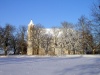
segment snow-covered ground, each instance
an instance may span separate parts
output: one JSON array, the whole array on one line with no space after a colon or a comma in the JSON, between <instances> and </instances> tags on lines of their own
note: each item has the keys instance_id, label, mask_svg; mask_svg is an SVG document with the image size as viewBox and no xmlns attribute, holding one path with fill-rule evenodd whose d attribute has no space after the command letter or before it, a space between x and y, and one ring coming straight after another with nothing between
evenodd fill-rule
<instances>
[{"instance_id":1,"label":"snow-covered ground","mask_svg":"<svg viewBox=\"0 0 100 75\"><path fill-rule=\"evenodd\" d=\"M75 56L71 55L70 57L69 55L67 56L56 57L44 56L46 57L42 56L43 57L37 56L5 56L7 57L3 56L0 56L0 75L100 75L100 57L99 55L95 56L92 55L88 56L87 55L81 56L82 55Z\"/></svg>"}]
</instances>

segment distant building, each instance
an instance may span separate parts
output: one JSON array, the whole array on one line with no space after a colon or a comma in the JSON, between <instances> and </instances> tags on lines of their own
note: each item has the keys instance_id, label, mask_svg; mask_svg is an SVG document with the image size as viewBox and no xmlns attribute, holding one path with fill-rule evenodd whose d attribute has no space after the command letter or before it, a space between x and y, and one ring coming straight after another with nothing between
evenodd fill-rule
<instances>
[{"instance_id":1,"label":"distant building","mask_svg":"<svg viewBox=\"0 0 100 75\"><path fill-rule=\"evenodd\" d=\"M75 51L75 47L73 47L69 44L66 44L70 42L73 43L76 47L77 45L80 46L78 44L80 43L76 42L70 41L74 39L72 38L77 38L76 32L75 31L71 29L66 29L68 30L65 29L67 33L66 32L67 36L68 39L64 38L66 39L62 38L63 35L61 34L63 33L62 30L58 29L45 29L45 34L46 34L43 39L42 38L42 42L40 41L42 43L38 44L38 48L37 45L34 44L38 43L37 39L33 39L33 37L37 36L32 34L34 33L34 28L35 27L33 21L32 23L32 19L28 25L28 30L27 34L28 38L27 43L28 44L27 49L27 55L46 55L44 54L53 55L58 55L56 56L71 54L75 54L73 53L78 54L80 54L80 51L76 50ZM48 39L49 39L48 41L45 37L47 37L47 35L49 35ZM74 41L76 41L75 39ZM71 49L68 49L69 48Z\"/></svg>"}]
</instances>

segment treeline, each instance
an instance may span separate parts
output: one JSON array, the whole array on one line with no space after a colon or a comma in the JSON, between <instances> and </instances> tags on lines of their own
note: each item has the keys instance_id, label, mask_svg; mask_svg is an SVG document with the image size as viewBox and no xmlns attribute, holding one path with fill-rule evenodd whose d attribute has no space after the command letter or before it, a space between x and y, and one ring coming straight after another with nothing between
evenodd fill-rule
<instances>
[{"instance_id":1,"label":"treeline","mask_svg":"<svg viewBox=\"0 0 100 75\"><path fill-rule=\"evenodd\" d=\"M27 47L26 38L27 40L26 35L26 27L24 26L21 27L17 30L13 25L7 24L3 27L0 26L0 50L4 50L6 56L7 54L10 50L13 50L14 52L14 54L26 54Z\"/></svg>"},{"instance_id":2,"label":"treeline","mask_svg":"<svg viewBox=\"0 0 100 75\"><path fill-rule=\"evenodd\" d=\"M51 29L53 33L53 35L49 33L50 34L47 34L45 28L40 24L35 25L35 27L33 29L32 38L34 49L37 50L35 54L39 54L39 50L43 48L44 49L46 54L47 54L51 51L52 55L53 54L52 49L55 51L58 47L58 50L60 47L61 51L61 54L65 54L64 50L68 50L68 54L71 54L71 51L73 51L73 54L79 54L76 52L80 52L82 54L100 54L100 1L98 1L98 4L93 4L92 8L91 9L92 12L90 13L92 18L90 19L84 16L81 16L78 20L77 24L73 24L68 22L62 22L60 27L52 27ZM23 26L22 26L18 29L15 27L9 24L8 23L5 27L0 26L0 49L3 50L4 50L6 56L9 50L13 50L14 52L14 54L26 54L27 52L27 27Z\"/></svg>"}]
</instances>

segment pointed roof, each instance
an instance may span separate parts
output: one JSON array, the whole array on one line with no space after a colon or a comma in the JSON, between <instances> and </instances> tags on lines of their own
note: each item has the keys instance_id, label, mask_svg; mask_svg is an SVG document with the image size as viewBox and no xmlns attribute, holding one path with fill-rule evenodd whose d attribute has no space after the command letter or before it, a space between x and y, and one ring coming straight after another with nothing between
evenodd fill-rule
<instances>
[{"instance_id":1,"label":"pointed roof","mask_svg":"<svg viewBox=\"0 0 100 75\"><path fill-rule=\"evenodd\" d=\"M30 25L34 25L33 21L31 20L29 24Z\"/></svg>"}]
</instances>

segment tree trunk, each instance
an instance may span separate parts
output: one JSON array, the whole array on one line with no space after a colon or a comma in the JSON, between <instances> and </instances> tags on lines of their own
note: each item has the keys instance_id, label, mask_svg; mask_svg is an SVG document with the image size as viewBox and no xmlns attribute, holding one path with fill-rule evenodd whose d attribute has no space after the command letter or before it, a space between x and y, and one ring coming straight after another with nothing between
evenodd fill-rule
<instances>
[{"instance_id":1,"label":"tree trunk","mask_svg":"<svg viewBox=\"0 0 100 75\"><path fill-rule=\"evenodd\" d=\"M75 50L73 50L73 54L75 55Z\"/></svg>"},{"instance_id":2,"label":"tree trunk","mask_svg":"<svg viewBox=\"0 0 100 75\"><path fill-rule=\"evenodd\" d=\"M5 57L7 54L7 50L5 50Z\"/></svg>"},{"instance_id":3,"label":"tree trunk","mask_svg":"<svg viewBox=\"0 0 100 75\"><path fill-rule=\"evenodd\" d=\"M16 53L16 48L14 46L14 56Z\"/></svg>"},{"instance_id":4,"label":"tree trunk","mask_svg":"<svg viewBox=\"0 0 100 75\"><path fill-rule=\"evenodd\" d=\"M95 49L93 49L93 54L95 54Z\"/></svg>"},{"instance_id":5,"label":"tree trunk","mask_svg":"<svg viewBox=\"0 0 100 75\"><path fill-rule=\"evenodd\" d=\"M6 57L7 53L7 45L4 49L5 55Z\"/></svg>"},{"instance_id":6,"label":"tree trunk","mask_svg":"<svg viewBox=\"0 0 100 75\"><path fill-rule=\"evenodd\" d=\"M68 54L70 54L70 50L68 50Z\"/></svg>"}]
</instances>

